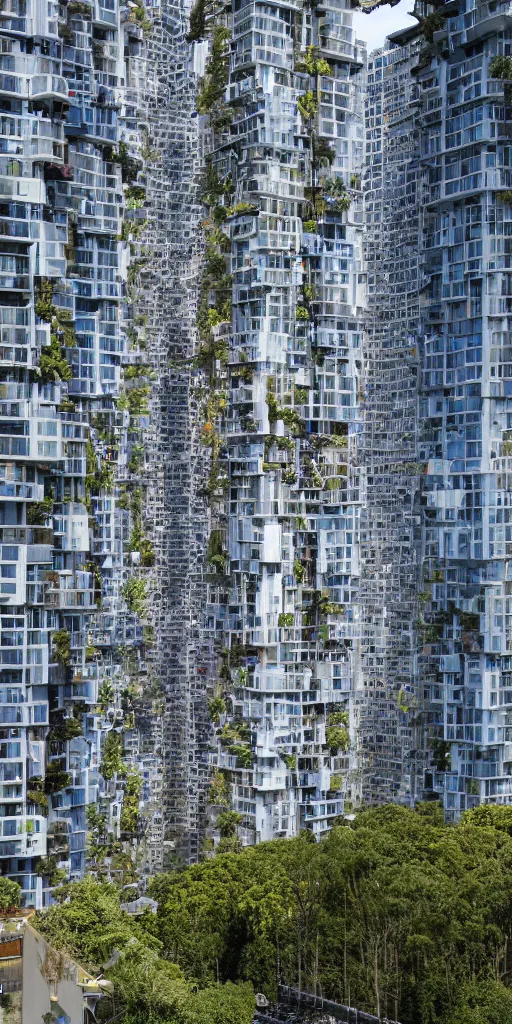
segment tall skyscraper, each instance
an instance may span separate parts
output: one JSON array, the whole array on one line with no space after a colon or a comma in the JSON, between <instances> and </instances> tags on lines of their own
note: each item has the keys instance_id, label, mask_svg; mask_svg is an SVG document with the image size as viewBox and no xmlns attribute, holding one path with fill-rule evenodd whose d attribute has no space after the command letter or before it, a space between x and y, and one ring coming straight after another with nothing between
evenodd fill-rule
<instances>
[{"instance_id":1,"label":"tall skyscraper","mask_svg":"<svg viewBox=\"0 0 512 1024\"><path fill-rule=\"evenodd\" d=\"M21 882L26 904L42 905L60 880L91 870L124 881L225 849L310 829L316 838L359 803L441 798L449 820L482 801L510 801L509 473L512 439L508 350L512 189L508 132L512 83L511 20L506 3L416 4L418 25L395 34L369 58L354 31L349 0L196 3L5 0L1 14L0 507L0 777L0 870Z\"/></svg>"}]
</instances>

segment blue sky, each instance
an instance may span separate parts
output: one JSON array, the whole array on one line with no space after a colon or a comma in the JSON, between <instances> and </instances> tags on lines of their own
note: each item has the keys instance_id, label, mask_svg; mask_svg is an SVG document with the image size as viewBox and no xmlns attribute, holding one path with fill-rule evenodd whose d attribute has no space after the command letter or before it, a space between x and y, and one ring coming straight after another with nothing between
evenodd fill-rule
<instances>
[{"instance_id":1,"label":"blue sky","mask_svg":"<svg viewBox=\"0 0 512 1024\"><path fill-rule=\"evenodd\" d=\"M385 38L388 34L408 25L417 24L417 20L408 16L407 12L413 9L415 0L401 0L394 8L387 5L381 7L369 14L353 13L353 23L358 38L366 39L369 53L374 49L382 46Z\"/></svg>"}]
</instances>

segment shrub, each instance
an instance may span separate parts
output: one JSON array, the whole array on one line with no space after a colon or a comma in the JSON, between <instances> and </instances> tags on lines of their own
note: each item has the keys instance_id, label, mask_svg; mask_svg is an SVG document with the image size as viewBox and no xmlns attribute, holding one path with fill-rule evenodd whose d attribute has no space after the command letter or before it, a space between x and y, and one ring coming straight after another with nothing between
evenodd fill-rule
<instances>
[{"instance_id":1,"label":"shrub","mask_svg":"<svg viewBox=\"0 0 512 1024\"><path fill-rule=\"evenodd\" d=\"M71 647L71 636L69 630L62 628L52 633L52 654L56 661L65 666L70 665Z\"/></svg>"},{"instance_id":2,"label":"shrub","mask_svg":"<svg viewBox=\"0 0 512 1024\"><path fill-rule=\"evenodd\" d=\"M186 38L188 42L196 41L202 39L205 33L205 16L206 0L196 0L191 9L190 14L190 25L189 32Z\"/></svg>"},{"instance_id":3,"label":"shrub","mask_svg":"<svg viewBox=\"0 0 512 1024\"><path fill-rule=\"evenodd\" d=\"M19 907L21 895L21 888L17 883L5 877L0 877L0 912L4 913L8 911Z\"/></svg>"},{"instance_id":4,"label":"shrub","mask_svg":"<svg viewBox=\"0 0 512 1024\"><path fill-rule=\"evenodd\" d=\"M508 81L512 81L512 58L508 56L499 56L494 57L489 66L489 74L491 78Z\"/></svg>"},{"instance_id":5,"label":"shrub","mask_svg":"<svg viewBox=\"0 0 512 1024\"><path fill-rule=\"evenodd\" d=\"M120 774L123 772L122 749L122 738L116 731L112 730L106 736L102 751L102 757L99 769L100 773L105 780L111 780L116 773Z\"/></svg>"},{"instance_id":6,"label":"shrub","mask_svg":"<svg viewBox=\"0 0 512 1024\"><path fill-rule=\"evenodd\" d=\"M44 787L46 794L52 794L68 787L72 781L72 776L66 771L56 762L51 762L47 765L44 783Z\"/></svg>"},{"instance_id":7,"label":"shrub","mask_svg":"<svg viewBox=\"0 0 512 1024\"><path fill-rule=\"evenodd\" d=\"M242 823L243 817L241 814L232 810L220 813L216 821L216 826L223 838L227 838L236 835L237 826Z\"/></svg>"},{"instance_id":8,"label":"shrub","mask_svg":"<svg viewBox=\"0 0 512 1024\"><path fill-rule=\"evenodd\" d=\"M348 730L345 726L338 726L334 725L326 727L326 745L330 748L331 752L335 752L341 749L344 753L349 749L350 743L350 738Z\"/></svg>"},{"instance_id":9,"label":"shrub","mask_svg":"<svg viewBox=\"0 0 512 1024\"><path fill-rule=\"evenodd\" d=\"M290 627L294 625L294 613L280 613L278 617L278 625L281 627Z\"/></svg>"},{"instance_id":10,"label":"shrub","mask_svg":"<svg viewBox=\"0 0 512 1024\"><path fill-rule=\"evenodd\" d=\"M42 320L46 322L51 322L56 312L56 308L53 304L53 283L51 279L47 278L42 278L36 292L34 309L37 316Z\"/></svg>"},{"instance_id":11,"label":"shrub","mask_svg":"<svg viewBox=\"0 0 512 1024\"><path fill-rule=\"evenodd\" d=\"M212 697L208 702L208 711L210 719L214 724L218 724L221 715L225 714L226 710L226 701L220 696Z\"/></svg>"},{"instance_id":12,"label":"shrub","mask_svg":"<svg viewBox=\"0 0 512 1024\"><path fill-rule=\"evenodd\" d=\"M70 365L64 355L58 338L56 334L52 334L51 337L50 345L42 348L39 363L40 380L44 383L53 383L61 381L69 381L72 377L72 370Z\"/></svg>"},{"instance_id":13,"label":"shrub","mask_svg":"<svg viewBox=\"0 0 512 1024\"><path fill-rule=\"evenodd\" d=\"M125 583L121 589L122 594L130 611L140 615L144 614L146 609L147 589L146 583L142 578L135 576L131 576Z\"/></svg>"},{"instance_id":14,"label":"shrub","mask_svg":"<svg viewBox=\"0 0 512 1024\"><path fill-rule=\"evenodd\" d=\"M303 119L309 121L316 116L318 105L315 95L312 91L308 91L298 99L298 109Z\"/></svg>"}]
</instances>

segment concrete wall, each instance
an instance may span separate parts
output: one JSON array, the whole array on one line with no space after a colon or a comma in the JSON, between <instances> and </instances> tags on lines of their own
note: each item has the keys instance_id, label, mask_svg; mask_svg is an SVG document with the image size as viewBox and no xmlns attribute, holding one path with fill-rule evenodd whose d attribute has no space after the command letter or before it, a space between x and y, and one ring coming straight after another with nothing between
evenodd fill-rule
<instances>
[{"instance_id":1,"label":"concrete wall","mask_svg":"<svg viewBox=\"0 0 512 1024\"><path fill-rule=\"evenodd\" d=\"M23 991L22 1024L40 1024L45 1013L51 1012L57 1017L62 1016L62 1011L70 1018L71 1024L83 1024L84 1001L81 989L76 983L79 968L75 963L62 955L62 978L55 986L46 980L40 969L48 962L47 955L53 958L60 955L27 923L24 933L23 964ZM55 993L57 1000L50 999Z\"/></svg>"}]
</instances>

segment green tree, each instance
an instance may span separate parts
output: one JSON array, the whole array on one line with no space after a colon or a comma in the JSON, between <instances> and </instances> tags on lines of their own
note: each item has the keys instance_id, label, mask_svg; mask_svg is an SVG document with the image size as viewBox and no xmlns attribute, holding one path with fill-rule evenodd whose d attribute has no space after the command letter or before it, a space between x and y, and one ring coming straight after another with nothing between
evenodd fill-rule
<instances>
[{"instance_id":1,"label":"green tree","mask_svg":"<svg viewBox=\"0 0 512 1024\"><path fill-rule=\"evenodd\" d=\"M8 911L19 907L21 895L21 888L17 883L7 878L1 876L0 881L0 912L5 913Z\"/></svg>"},{"instance_id":2,"label":"green tree","mask_svg":"<svg viewBox=\"0 0 512 1024\"><path fill-rule=\"evenodd\" d=\"M102 757L99 770L104 779L108 780L112 779L115 773L121 774L124 769L122 758L123 746L121 735L114 730L112 730L107 733L102 750Z\"/></svg>"}]
</instances>

